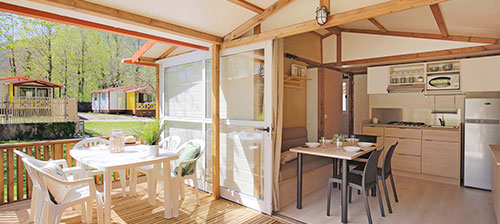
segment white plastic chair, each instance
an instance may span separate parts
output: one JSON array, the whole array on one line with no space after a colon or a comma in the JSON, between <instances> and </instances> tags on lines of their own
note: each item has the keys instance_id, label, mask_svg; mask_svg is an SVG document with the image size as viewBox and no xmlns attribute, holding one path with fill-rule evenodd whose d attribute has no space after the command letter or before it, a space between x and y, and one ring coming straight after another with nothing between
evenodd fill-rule
<instances>
[{"instance_id":1,"label":"white plastic chair","mask_svg":"<svg viewBox=\"0 0 500 224\"><path fill-rule=\"evenodd\" d=\"M155 169L156 171L155 166L160 167L159 165L146 165L148 166L143 166L136 168L137 173L136 174L140 172L145 174L147 179L148 187L148 191L149 203L152 205L156 204L155 203L156 189L156 184L153 185L154 178L153 180ZM181 140L182 139L178 136L170 136L160 141L159 145L163 148L170 152L177 153L177 150L179 150L178 146ZM131 192L135 192L136 186L135 179L134 177L134 181L131 181L130 188L131 188Z\"/></svg>"},{"instance_id":2,"label":"white plastic chair","mask_svg":"<svg viewBox=\"0 0 500 224\"><path fill-rule=\"evenodd\" d=\"M75 144L73 148L74 150L78 150L86 147L90 147L102 145L108 145L109 141L105 139L97 138L87 138ZM77 161L77 167L81 167L81 171L82 177L90 177L104 174L104 172L87 166L87 165L81 163L81 162ZM125 196L126 194L126 171L124 168L123 170L119 170L118 172L120 176L120 183L122 190L122 195Z\"/></svg>"},{"instance_id":3,"label":"white plastic chair","mask_svg":"<svg viewBox=\"0 0 500 224\"><path fill-rule=\"evenodd\" d=\"M195 158L191 160L181 162L175 166L178 166L177 176L174 171L171 173L172 177L180 177L180 181L181 199L185 198L185 192L183 184L186 179L192 179L194 186L196 195L197 205L200 205L199 199L198 184L196 169L196 165L197 161L201 156L204 152L205 146L205 142L200 139L195 139L187 142L180 146L176 151L180 152L190 143L198 147L200 147L200 151L199 155ZM148 191L151 186L154 190L155 195L156 197L156 184L158 180L162 181L164 179L156 176L163 177L163 169L159 169L157 172L153 173L155 175L151 177L151 184L148 181ZM193 173L188 175L182 176L182 170L183 166L194 162L194 168ZM151 195L148 195L151 202Z\"/></svg>"},{"instance_id":4,"label":"white plastic chair","mask_svg":"<svg viewBox=\"0 0 500 224\"><path fill-rule=\"evenodd\" d=\"M32 190L31 201L31 210L30 214L29 221L33 221L36 223L40 223L43 205L43 198L40 185L37 178L31 177L35 174L30 173L33 171L27 167L27 171L32 181L33 186ZM52 162L58 165L63 167L63 171L69 179L75 179L75 175L80 172L80 168L76 167L68 168L67 165L67 161L63 159L58 160L52 160ZM15 153L22 158L32 159L37 161L37 163L43 166L49 162L43 161L34 159L32 156L28 155L23 152L14 149L14 153Z\"/></svg>"},{"instance_id":5,"label":"white plastic chair","mask_svg":"<svg viewBox=\"0 0 500 224\"><path fill-rule=\"evenodd\" d=\"M71 206L82 205L82 222L91 223L92 219L92 210L93 200L96 200L98 217L98 222L99 224L103 222L103 208L102 210L103 201L101 193L96 190L95 184L93 178L87 178L69 181L59 179L45 172L41 168L47 163L28 157L24 157L22 160L35 186L35 182L38 186L40 190L37 192L39 200L43 200L43 207L38 207L38 209L42 208L43 216L36 219L34 223L59 223L64 211ZM53 203L50 197L45 181L45 178L59 184L71 187L71 189L65 199L57 204ZM85 213L83 210L85 207Z\"/></svg>"}]
</instances>

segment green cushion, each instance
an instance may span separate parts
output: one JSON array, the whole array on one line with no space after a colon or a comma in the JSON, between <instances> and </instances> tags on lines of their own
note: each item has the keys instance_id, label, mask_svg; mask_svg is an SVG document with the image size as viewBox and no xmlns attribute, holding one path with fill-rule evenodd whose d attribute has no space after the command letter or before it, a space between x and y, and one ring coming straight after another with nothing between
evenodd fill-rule
<instances>
[{"instance_id":1,"label":"green cushion","mask_svg":"<svg viewBox=\"0 0 500 224\"><path fill-rule=\"evenodd\" d=\"M190 160L195 159L200 153L201 148L191 143L187 143L177 161L177 164L181 164L179 163ZM189 163L191 164L187 164L183 165L182 170L182 174L181 176L189 175L193 173L195 168L195 164L193 163ZM178 166L176 166L174 172L177 176L178 174Z\"/></svg>"}]
</instances>

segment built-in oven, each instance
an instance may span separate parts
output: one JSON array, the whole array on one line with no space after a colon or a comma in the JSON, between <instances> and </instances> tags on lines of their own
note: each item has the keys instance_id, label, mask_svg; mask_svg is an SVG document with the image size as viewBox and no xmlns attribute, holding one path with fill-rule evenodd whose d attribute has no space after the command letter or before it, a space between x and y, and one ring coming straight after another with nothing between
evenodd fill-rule
<instances>
[{"instance_id":1,"label":"built-in oven","mask_svg":"<svg viewBox=\"0 0 500 224\"><path fill-rule=\"evenodd\" d=\"M427 78L427 91L442 90L459 90L460 88L460 84L459 73L453 73L451 74L428 75Z\"/></svg>"}]
</instances>

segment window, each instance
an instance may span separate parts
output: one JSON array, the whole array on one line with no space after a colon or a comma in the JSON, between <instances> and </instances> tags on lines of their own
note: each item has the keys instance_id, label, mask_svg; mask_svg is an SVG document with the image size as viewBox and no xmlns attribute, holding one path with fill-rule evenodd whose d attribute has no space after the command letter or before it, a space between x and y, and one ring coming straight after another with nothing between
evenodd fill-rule
<instances>
[{"instance_id":1,"label":"window","mask_svg":"<svg viewBox=\"0 0 500 224\"><path fill-rule=\"evenodd\" d=\"M347 84L348 80L347 79L343 79L342 86L342 110L343 112L347 112Z\"/></svg>"},{"instance_id":2,"label":"window","mask_svg":"<svg viewBox=\"0 0 500 224\"><path fill-rule=\"evenodd\" d=\"M36 89L37 95L37 97L49 97L49 89L45 88L38 88Z\"/></svg>"},{"instance_id":3,"label":"window","mask_svg":"<svg viewBox=\"0 0 500 224\"><path fill-rule=\"evenodd\" d=\"M20 87L20 96L23 97L32 97L34 96L35 88L32 88Z\"/></svg>"}]
</instances>

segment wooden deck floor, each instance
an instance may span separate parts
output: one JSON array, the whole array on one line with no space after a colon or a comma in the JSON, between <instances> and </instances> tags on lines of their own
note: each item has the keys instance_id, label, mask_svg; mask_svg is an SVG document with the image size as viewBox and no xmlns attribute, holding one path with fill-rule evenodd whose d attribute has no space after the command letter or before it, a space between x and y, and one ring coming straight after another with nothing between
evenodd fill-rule
<instances>
[{"instance_id":1,"label":"wooden deck floor","mask_svg":"<svg viewBox=\"0 0 500 224\"><path fill-rule=\"evenodd\" d=\"M200 191L200 206L197 206L193 188L187 187L185 199L180 201L179 217L171 220L164 219L163 196L158 196L156 206L153 207L149 205L146 190L147 185L144 183L137 185L137 194L133 197L121 197L121 189L114 189L112 192L113 196L112 200L112 223L274 223L283 223L276 219L240 205L222 199L218 200L212 200L209 194ZM26 223L29 216L30 201L24 201L6 205L0 206L0 223ZM81 223L80 213L74 210L68 210L64 214L61 223ZM97 223L96 214L94 209L94 223Z\"/></svg>"}]
</instances>

